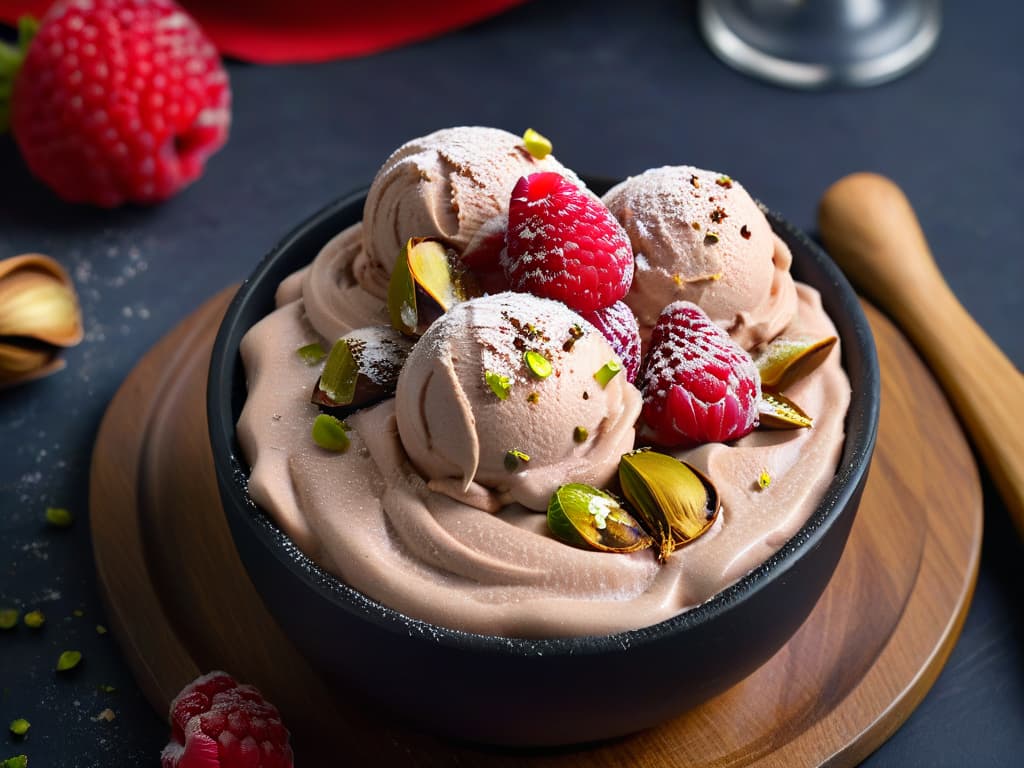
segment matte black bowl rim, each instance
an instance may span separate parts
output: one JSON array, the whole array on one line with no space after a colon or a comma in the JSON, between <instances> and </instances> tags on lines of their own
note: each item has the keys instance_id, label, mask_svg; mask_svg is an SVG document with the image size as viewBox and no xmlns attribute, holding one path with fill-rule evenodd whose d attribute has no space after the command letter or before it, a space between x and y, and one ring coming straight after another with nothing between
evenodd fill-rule
<instances>
[{"instance_id":1,"label":"matte black bowl rim","mask_svg":"<svg viewBox=\"0 0 1024 768\"><path fill-rule=\"evenodd\" d=\"M717 618L736 604L752 597L771 580L783 576L805 553L816 547L850 500L869 465L876 438L880 392L878 361L870 327L853 290L841 272L820 247L774 212L764 209L774 227L801 243L838 294L834 303L840 311L830 313L840 332L845 367L852 380L859 378L862 387L854 390L846 421L846 438L838 472L812 516L788 542L754 570L701 605L651 626L608 635L542 639L514 638L468 633L412 618L371 599L328 572L303 553L263 510L250 501L247 492L248 466L242 457L234 431L241 403L232 401L240 382L244 392L244 372L239 353L240 342L248 328L239 311L270 280L275 287L292 268L280 275L274 267L287 260L291 250L317 228L323 228L346 207L362 204L367 189L363 188L339 198L296 227L262 259L250 277L243 283L227 309L212 350L207 397L208 420L215 470L221 483L248 509L247 522L269 551L314 590L344 610L393 633L425 637L437 644L482 653L553 656L604 653L655 642Z\"/></svg>"}]
</instances>

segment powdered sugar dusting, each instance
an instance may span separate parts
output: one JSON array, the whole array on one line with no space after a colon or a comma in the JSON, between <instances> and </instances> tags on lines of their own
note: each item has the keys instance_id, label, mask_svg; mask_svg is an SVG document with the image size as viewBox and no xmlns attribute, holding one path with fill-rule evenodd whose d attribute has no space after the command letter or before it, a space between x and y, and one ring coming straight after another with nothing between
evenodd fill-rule
<instances>
[{"instance_id":1,"label":"powdered sugar dusting","mask_svg":"<svg viewBox=\"0 0 1024 768\"><path fill-rule=\"evenodd\" d=\"M373 326L355 330L345 335L345 339L349 341L350 350L358 363L360 372L365 375L374 383L383 387L393 384L413 345L412 340L387 326Z\"/></svg>"}]
</instances>

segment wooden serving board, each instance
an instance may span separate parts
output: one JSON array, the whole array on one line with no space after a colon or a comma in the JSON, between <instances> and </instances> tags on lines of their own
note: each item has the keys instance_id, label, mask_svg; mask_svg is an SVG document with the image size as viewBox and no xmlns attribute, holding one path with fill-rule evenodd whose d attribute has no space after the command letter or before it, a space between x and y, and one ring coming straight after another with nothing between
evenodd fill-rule
<instances>
[{"instance_id":1,"label":"wooden serving board","mask_svg":"<svg viewBox=\"0 0 1024 768\"><path fill-rule=\"evenodd\" d=\"M393 726L382 712L369 711L358 695L329 691L275 624L252 586L237 555L219 502L206 428L205 392L209 354L233 287L215 296L159 342L131 372L108 408L95 445L91 470L91 527L100 584L115 636L151 704L163 715L177 692L199 674L219 668L259 687L282 711L300 766L332 765L610 767L855 765L900 727L934 682L959 635L974 589L982 537L982 501L977 469L957 421L933 379L899 332L874 309L867 307L880 355L883 397L878 444L863 501L839 566L811 616L785 647L756 672L720 696L658 728L603 744L552 750L507 750L452 742Z\"/></svg>"}]
</instances>

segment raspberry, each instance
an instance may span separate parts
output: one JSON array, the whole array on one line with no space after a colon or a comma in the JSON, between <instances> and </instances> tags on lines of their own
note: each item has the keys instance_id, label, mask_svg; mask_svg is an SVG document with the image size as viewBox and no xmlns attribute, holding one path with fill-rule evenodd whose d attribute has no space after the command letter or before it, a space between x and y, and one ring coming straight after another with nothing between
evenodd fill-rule
<instances>
[{"instance_id":1,"label":"raspberry","mask_svg":"<svg viewBox=\"0 0 1024 768\"><path fill-rule=\"evenodd\" d=\"M507 216L499 215L484 223L473 236L460 256L462 262L476 278L480 288L490 294L505 292L511 290L500 263L500 256L505 244L508 221Z\"/></svg>"},{"instance_id":2,"label":"raspberry","mask_svg":"<svg viewBox=\"0 0 1024 768\"><path fill-rule=\"evenodd\" d=\"M591 311L607 307L624 297L632 282L634 264L631 246L624 230L599 199L557 173L541 172L520 179L513 190L509 208L509 224L505 249L500 260L505 273L514 288L537 296L559 300L578 311Z\"/></svg>"},{"instance_id":3,"label":"raspberry","mask_svg":"<svg viewBox=\"0 0 1024 768\"><path fill-rule=\"evenodd\" d=\"M64 0L55 3L43 17L15 78L11 102L11 129L30 170L66 201L113 207L128 201L149 204L166 199L201 175L206 159L226 142L230 117L230 92L228 79L217 52L198 26L173 0L91 0L87 3Z\"/></svg>"},{"instance_id":4,"label":"raspberry","mask_svg":"<svg viewBox=\"0 0 1024 768\"><path fill-rule=\"evenodd\" d=\"M230 675L217 671L198 678L183 689L171 704L170 713L172 728L171 740L161 754L161 768L293 768L293 755L289 743L289 734L282 724L278 710L263 698L259 691L251 685L239 685Z\"/></svg>"},{"instance_id":5,"label":"raspberry","mask_svg":"<svg viewBox=\"0 0 1024 768\"><path fill-rule=\"evenodd\" d=\"M760 393L760 376L750 356L740 347L697 306L689 302L677 301L664 309L652 331L650 346L638 379L643 396L641 437L666 447L687 447L706 442L720 442L738 438L750 432L756 426Z\"/></svg>"},{"instance_id":6,"label":"raspberry","mask_svg":"<svg viewBox=\"0 0 1024 768\"><path fill-rule=\"evenodd\" d=\"M631 309L621 300L608 307L590 312L582 312L581 316L597 328L605 337L624 365L628 380L631 384L635 381L641 361L641 342L637 320Z\"/></svg>"}]
</instances>

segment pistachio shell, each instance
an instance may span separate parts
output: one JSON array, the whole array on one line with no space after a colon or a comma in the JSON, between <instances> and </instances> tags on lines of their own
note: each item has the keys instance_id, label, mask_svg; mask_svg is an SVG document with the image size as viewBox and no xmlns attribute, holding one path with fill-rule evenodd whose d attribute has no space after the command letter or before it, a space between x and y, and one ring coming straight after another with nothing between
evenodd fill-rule
<instances>
[{"instance_id":1,"label":"pistachio shell","mask_svg":"<svg viewBox=\"0 0 1024 768\"><path fill-rule=\"evenodd\" d=\"M790 429L809 428L813 426L813 419L809 416L793 401L777 392L762 391L761 399L758 406L759 427L773 429Z\"/></svg>"},{"instance_id":2,"label":"pistachio shell","mask_svg":"<svg viewBox=\"0 0 1024 768\"><path fill-rule=\"evenodd\" d=\"M25 254L0 261L0 336L17 336L36 340L63 347L73 346L81 341L83 334L80 310L71 280L61 266L51 258L40 254Z\"/></svg>"},{"instance_id":3,"label":"pistachio shell","mask_svg":"<svg viewBox=\"0 0 1024 768\"><path fill-rule=\"evenodd\" d=\"M549 528L557 538L574 546L616 553L627 553L642 550L652 545L653 541L644 531L639 524L619 503L612 495L588 485L573 483L560 486L552 496L548 506L547 517Z\"/></svg>"},{"instance_id":4,"label":"pistachio shell","mask_svg":"<svg viewBox=\"0 0 1024 768\"><path fill-rule=\"evenodd\" d=\"M388 291L388 309L393 329L409 335L421 335L432 322L456 303L463 301L476 290L453 265L455 260L441 242L426 238L411 238L405 245L392 273Z\"/></svg>"},{"instance_id":5,"label":"pistachio shell","mask_svg":"<svg viewBox=\"0 0 1024 768\"><path fill-rule=\"evenodd\" d=\"M760 374L762 387L773 391L781 391L807 375L821 364L837 341L836 335L821 339L805 338L778 338L771 342L759 353L754 362Z\"/></svg>"},{"instance_id":6,"label":"pistachio shell","mask_svg":"<svg viewBox=\"0 0 1024 768\"><path fill-rule=\"evenodd\" d=\"M619 478L623 493L648 531L653 536L659 547L659 559L665 561L674 550L697 538L709 529L717 516L720 506L719 494L710 480L690 465L667 455L644 449L623 455L619 465Z\"/></svg>"},{"instance_id":7,"label":"pistachio shell","mask_svg":"<svg viewBox=\"0 0 1024 768\"><path fill-rule=\"evenodd\" d=\"M390 327L381 326L353 331L336 341L327 357L323 371L314 388L311 401L337 415L343 415L393 396L402 366L412 347L412 341Z\"/></svg>"}]
</instances>

